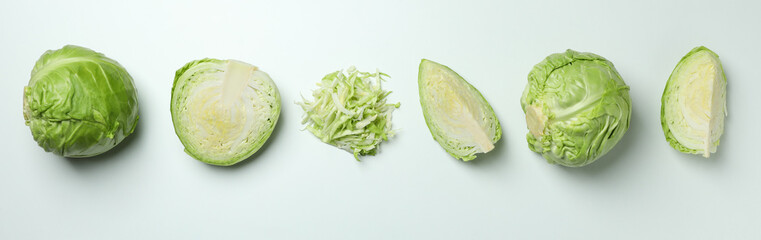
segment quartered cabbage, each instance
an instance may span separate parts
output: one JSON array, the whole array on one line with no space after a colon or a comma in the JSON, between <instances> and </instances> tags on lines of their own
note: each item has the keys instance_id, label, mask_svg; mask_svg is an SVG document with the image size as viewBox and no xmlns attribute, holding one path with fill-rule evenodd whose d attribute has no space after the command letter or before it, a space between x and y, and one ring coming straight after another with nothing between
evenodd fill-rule
<instances>
[{"instance_id":1,"label":"quartered cabbage","mask_svg":"<svg viewBox=\"0 0 761 240\"><path fill-rule=\"evenodd\" d=\"M618 73L611 62L600 56L590 53L577 52L569 49L564 53L552 54L534 67L528 76L528 82L521 99L521 105L525 114L528 130L527 139L529 147L532 151L539 153L549 162L571 167L579 167L592 163L612 149L624 135L629 127L631 111L631 100L629 94L629 88Z\"/></svg>"},{"instance_id":2,"label":"quartered cabbage","mask_svg":"<svg viewBox=\"0 0 761 240\"><path fill-rule=\"evenodd\" d=\"M727 81L718 55L707 48L701 46L693 49L679 61L669 78L662 97L661 122L665 137L672 147L684 153L701 154L707 158L711 153L715 153L724 129L724 119L727 113L726 106L726 89Z\"/></svg>"},{"instance_id":3,"label":"quartered cabbage","mask_svg":"<svg viewBox=\"0 0 761 240\"><path fill-rule=\"evenodd\" d=\"M436 141L453 157L467 161L475 159L477 153L485 153L494 149L496 142L501 138L501 129L500 124L491 106L484 98L480 92L459 75L448 67L424 58L420 63L418 81L420 101L427 126Z\"/></svg>"},{"instance_id":4,"label":"quartered cabbage","mask_svg":"<svg viewBox=\"0 0 761 240\"><path fill-rule=\"evenodd\" d=\"M61 156L74 158L95 156L110 150L134 131L138 121L138 103L136 90L131 77L120 64L102 54L83 47L68 45L58 50L45 52L36 63L31 73L31 79L24 89L23 100L23 113L26 125L30 127L33 137L44 150Z\"/></svg>"},{"instance_id":5,"label":"quartered cabbage","mask_svg":"<svg viewBox=\"0 0 761 240\"><path fill-rule=\"evenodd\" d=\"M373 73L357 71L353 66L345 71L338 71L328 74L317 84L319 88L312 91L313 101L308 101L302 97L303 102L296 102L301 106L305 113L302 124L306 124L306 129L324 142L353 153L354 157L359 162L359 155L375 155L379 144L395 134L391 127L392 111L399 107L399 103L392 104L386 103L390 91L386 91L381 88L381 83L387 75L377 71Z\"/></svg>"},{"instance_id":6,"label":"quartered cabbage","mask_svg":"<svg viewBox=\"0 0 761 240\"><path fill-rule=\"evenodd\" d=\"M207 58L190 62L176 71L171 98L171 112L175 131L189 155L203 162L214 165L226 166L235 164L246 159L259 150L269 137L274 129L279 117L281 109L279 92L275 84L267 74L256 67L236 60L220 60Z\"/></svg>"}]
</instances>

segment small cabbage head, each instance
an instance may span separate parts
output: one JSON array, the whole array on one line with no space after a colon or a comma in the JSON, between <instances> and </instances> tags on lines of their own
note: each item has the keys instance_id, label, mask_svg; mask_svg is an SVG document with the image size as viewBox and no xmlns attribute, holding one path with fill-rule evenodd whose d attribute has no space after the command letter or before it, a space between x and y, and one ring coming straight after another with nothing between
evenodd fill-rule
<instances>
[{"instance_id":1,"label":"small cabbage head","mask_svg":"<svg viewBox=\"0 0 761 240\"><path fill-rule=\"evenodd\" d=\"M631 110L631 100L628 92L629 88L618 73L611 62L600 56L590 53L577 52L570 49L563 53L552 54L534 67L528 76L528 83L521 98L521 106L525 114L528 130L527 139L529 147L532 151L539 153L549 162L571 167L579 167L592 163L612 149L629 129Z\"/></svg>"},{"instance_id":2,"label":"small cabbage head","mask_svg":"<svg viewBox=\"0 0 761 240\"><path fill-rule=\"evenodd\" d=\"M256 67L240 61L211 59L190 61L176 72L171 97L171 113L175 131L185 148L185 152L196 159L208 164L223 166L233 165L248 158L261 148L274 130L281 111L280 94L275 84L267 74Z\"/></svg>"},{"instance_id":3,"label":"small cabbage head","mask_svg":"<svg viewBox=\"0 0 761 240\"><path fill-rule=\"evenodd\" d=\"M420 63L418 81L420 101L426 123L434 139L454 158L466 161L475 159L477 153L485 153L494 149L496 142L501 138L501 129L500 124L491 106L476 88L471 85L463 78L448 67L424 58Z\"/></svg>"},{"instance_id":4,"label":"small cabbage head","mask_svg":"<svg viewBox=\"0 0 761 240\"><path fill-rule=\"evenodd\" d=\"M95 156L110 150L134 131L138 118L138 103L136 90L131 77L120 64L102 54L83 47L68 45L61 49L46 51L35 64L28 85L24 88L23 101L23 113L26 125L30 127L33 137L44 150L65 157L78 158Z\"/></svg>"},{"instance_id":5,"label":"small cabbage head","mask_svg":"<svg viewBox=\"0 0 761 240\"><path fill-rule=\"evenodd\" d=\"M724 130L724 119L727 113L726 106L726 89L727 81L718 55L707 48L701 46L693 49L679 61L669 78L662 96L661 123L666 139L673 148L684 153L701 154L707 158L711 153L715 153L721 136Z\"/></svg>"}]
</instances>

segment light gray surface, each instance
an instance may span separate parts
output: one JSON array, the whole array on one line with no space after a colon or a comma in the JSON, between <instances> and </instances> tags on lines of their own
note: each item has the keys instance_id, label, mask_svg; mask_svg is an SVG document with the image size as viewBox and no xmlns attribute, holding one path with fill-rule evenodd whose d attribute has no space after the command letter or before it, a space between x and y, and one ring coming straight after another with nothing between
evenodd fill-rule
<instances>
[{"instance_id":1,"label":"light gray surface","mask_svg":"<svg viewBox=\"0 0 761 240\"><path fill-rule=\"evenodd\" d=\"M218 239L222 238L303 239L761 239L761 159L758 155L761 83L759 77L761 5L759 1L658 1L615 3L608 1L426 1L327 2L307 1L269 1L241 3L127 1L118 4L96 1L0 2L0 54L2 149L0 164L0 239ZM46 50L60 48L67 43L89 47L119 61L132 75L138 88L141 117L136 133L110 153L90 159L65 159L43 151L32 138L22 118L22 92L35 61ZM611 152L592 166L574 169L551 165L527 148L525 120L518 101L531 68L546 56L569 48L597 53L612 61L631 88L633 111L631 130ZM282 116L268 144L252 159L230 168L208 166L186 155L172 128L169 107L174 71L188 61L205 57L230 58L252 63L271 75L282 93ZM380 154L357 163L348 152L326 145L300 128L301 111L293 102L310 91L324 74L354 64L361 70L380 69L393 77L384 86L393 91L390 100L402 102L392 121L400 134L381 146ZM698 44L708 46L721 57L728 80L728 116L719 151L709 159L678 153L664 139L659 120L661 94L668 76L681 57ZM417 96L417 66L422 57L450 66L483 93L500 118L504 133L495 151L467 163L454 160L432 139L424 122Z\"/></svg>"}]
</instances>

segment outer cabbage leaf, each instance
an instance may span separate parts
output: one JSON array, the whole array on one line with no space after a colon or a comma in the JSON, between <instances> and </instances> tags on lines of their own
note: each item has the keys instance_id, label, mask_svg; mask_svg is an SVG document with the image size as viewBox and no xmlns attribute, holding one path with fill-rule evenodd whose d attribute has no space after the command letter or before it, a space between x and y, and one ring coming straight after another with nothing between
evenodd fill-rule
<instances>
[{"instance_id":1,"label":"outer cabbage leaf","mask_svg":"<svg viewBox=\"0 0 761 240\"><path fill-rule=\"evenodd\" d=\"M230 166L248 158L260 149L273 132L281 111L280 96L277 86L266 73L251 65L240 61L211 59L207 58L190 62L176 71L172 92L171 109L175 132L184 146L186 153L198 160L213 165Z\"/></svg>"},{"instance_id":2,"label":"outer cabbage leaf","mask_svg":"<svg viewBox=\"0 0 761 240\"><path fill-rule=\"evenodd\" d=\"M471 85L463 78L448 67L424 58L420 63L418 81L420 100L426 123L434 139L453 157L467 161L475 159L477 153L485 153L494 149L494 145L501 137L501 129L500 124L491 106L476 88Z\"/></svg>"},{"instance_id":3,"label":"outer cabbage leaf","mask_svg":"<svg viewBox=\"0 0 761 240\"><path fill-rule=\"evenodd\" d=\"M701 46L693 49L679 61L669 78L662 96L661 123L666 139L672 147L684 153L701 154L707 158L711 153L715 153L721 136L724 130L724 119L727 113L726 106L726 89L727 81L718 55L707 48Z\"/></svg>"},{"instance_id":4,"label":"outer cabbage leaf","mask_svg":"<svg viewBox=\"0 0 761 240\"><path fill-rule=\"evenodd\" d=\"M581 53L569 49L564 53L552 54L534 67L528 76L528 82L521 99L521 105L525 113L528 128L527 141L531 150L540 153L549 162L571 167L579 167L592 163L612 149L628 130L631 112L631 100L628 92L629 88L620 76L611 62L600 56L590 53Z\"/></svg>"},{"instance_id":5,"label":"outer cabbage leaf","mask_svg":"<svg viewBox=\"0 0 761 240\"><path fill-rule=\"evenodd\" d=\"M61 156L75 158L95 156L110 150L134 131L138 118L138 103L136 90L131 77L120 64L102 54L83 47L68 45L61 49L46 51L36 63L31 73L31 79L24 89L23 110L26 125L30 127L33 137L44 150Z\"/></svg>"}]
</instances>

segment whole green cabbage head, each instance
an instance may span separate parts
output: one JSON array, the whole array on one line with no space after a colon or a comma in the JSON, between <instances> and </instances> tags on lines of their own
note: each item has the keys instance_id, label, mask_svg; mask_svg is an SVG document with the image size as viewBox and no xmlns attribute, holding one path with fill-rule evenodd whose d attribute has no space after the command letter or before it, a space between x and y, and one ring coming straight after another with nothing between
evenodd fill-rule
<instances>
[{"instance_id":1,"label":"whole green cabbage head","mask_svg":"<svg viewBox=\"0 0 761 240\"><path fill-rule=\"evenodd\" d=\"M592 163L612 149L628 130L631 112L631 100L628 92L629 88L622 79L611 62L596 54L577 52L570 49L563 53L552 54L534 67L528 76L528 82L521 99L521 105L525 114L528 130L527 139L529 147L532 151L539 153L549 162L571 167L579 167Z\"/></svg>"},{"instance_id":2,"label":"whole green cabbage head","mask_svg":"<svg viewBox=\"0 0 761 240\"><path fill-rule=\"evenodd\" d=\"M76 158L93 156L106 152L118 144L135 130L138 118L138 103L136 90L131 77L120 64L102 54L83 47L68 45L61 49L46 51L36 63L31 73L31 79L24 89L23 104L23 113L26 123L30 128L35 141L46 151L66 157Z\"/></svg>"},{"instance_id":3,"label":"whole green cabbage head","mask_svg":"<svg viewBox=\"0 0 761 240\"><path fill-rule=\"evenodd\" d=\"M252 65L234 60L223 60L208 58L189 62L176 72L171 95L171 113L175 131L185 148L185 152L196 159L208 164L223 166L233 165L248 158L260 149L271 135L279 118L281 109L280 95L277 87L269 75Z\"/></svg>"}]
</instances>

